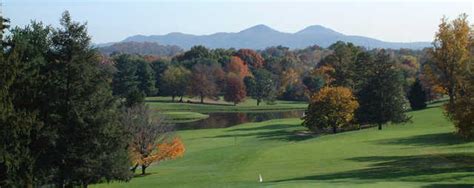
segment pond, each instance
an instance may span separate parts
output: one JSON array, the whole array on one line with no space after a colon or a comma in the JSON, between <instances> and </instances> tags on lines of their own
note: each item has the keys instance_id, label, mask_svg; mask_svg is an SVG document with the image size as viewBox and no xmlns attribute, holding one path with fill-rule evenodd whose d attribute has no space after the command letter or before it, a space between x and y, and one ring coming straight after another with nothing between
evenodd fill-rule
<instances>
[{"instance_id":1,"label":"pond","mask_svg":"<svg viewBox=\"0 0 474 188\"><path fill-rule=\"evenodd\" d=\"M216 113L208 113L209 117L208 118L196 121L183 123L176 123L175 125L178 130L196 129L219 128L223 128L238 125L243 123L252 122L259 122L273 119L294 118L299 118L303 116L304 110L294 110L292 111L287 111L265 112L238 112Z\"/></svg>"}]
</instances>

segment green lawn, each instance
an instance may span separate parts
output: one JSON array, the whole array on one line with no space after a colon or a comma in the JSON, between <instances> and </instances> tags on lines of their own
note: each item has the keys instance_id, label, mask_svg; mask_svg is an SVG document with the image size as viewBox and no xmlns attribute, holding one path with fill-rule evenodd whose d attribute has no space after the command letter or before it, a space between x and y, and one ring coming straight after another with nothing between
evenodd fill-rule
<instances>
[{"instance_id":1,"label":"green lawn","mask_svg":"<svg viewBox=\"0 0 474 188\"><path fill-rule=\"evenodd\" d=\"M168 111L164 111L162 114L168 118L172 123L182 123L195 121L208 118L209 116L210 115L204 114L200 114L202 113L183 111L185 112Z\"/></svg>"},{"instance_id":2,"label":"green lawn","mask_svg":"<svg viewBox=\"0 0 474 188\"><path fill-rule=\"evenodd\" d=\"M229 128L182 131L177 133L184 139L187 150L184 157L173 161L167 161L149 168L149 175L135 178L127 183L116 183L97 185L93 187L332 187L423 187L427 188L446 187L472 187L474 183L474 142L464 142L453 135L453 126L444 118L440 108L434 107L420 111L410 112L413 122L403 125L386 125L382 131L373 128L357 131L314 137L300 133L304 128L300 126L301 119L274 120L258 123L250 123ZM264 183L257 183L259 173L263 175Z\"/></svg>"},{"instance_id":3,"label":"green lawn","mask_svg":"<svg viewBox=\"0 0 474 188\"><path fill-rule=\"evenodd\" d=\"M205 100L206 104L198 104L199 99L183 98L184 103L172 102L170 97L150 97L146 99L146 101L152 109L163 111L189 111L202 113L221 112L252 112L275 111L280 111L300 109L306 109L307 105L307 102L289 101L275 101L275 104L267 104L263 102L257 107L256 102L254 99L248 99L244 102L240 103L235 106L231 103L226 102L222 100L217 101ZM185 103L189 100L197 103Z\"/></svg>"}]
</instances>

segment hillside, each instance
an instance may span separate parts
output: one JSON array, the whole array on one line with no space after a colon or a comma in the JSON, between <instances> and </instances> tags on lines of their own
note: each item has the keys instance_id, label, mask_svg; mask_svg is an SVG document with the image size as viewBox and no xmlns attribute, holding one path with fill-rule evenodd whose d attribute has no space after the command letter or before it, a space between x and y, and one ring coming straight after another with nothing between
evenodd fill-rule
<instances>
[{"instance_id":1,"label":"hillside","mask_svg":"<svg viewBox=\"0 0 474 188\"><path fill-rule=\"evenodd\" d=\"M129 37L124 40L126 42L134 41L135 42L157 42L166 45L176 45L182 48L187 49L195 45L203 45L210 48L238 48L263 49L268 47L281 45L293 48L303 48L317 44L322 47L326 47L338 41L352 42L357 45L369 48L388 48L397 49L402 48L419 49L430 46L430 42L413 42L409 43L393 42L387 42L367 37L342 34L333 30L319 25L309 26L295 33L289 33L281 32L264 25L257 25L235 33L217 33L209 35L194 35L174 32L164 35L152 35L148 36L142 35L137 35Z\"/></svg>"}]
</instances>

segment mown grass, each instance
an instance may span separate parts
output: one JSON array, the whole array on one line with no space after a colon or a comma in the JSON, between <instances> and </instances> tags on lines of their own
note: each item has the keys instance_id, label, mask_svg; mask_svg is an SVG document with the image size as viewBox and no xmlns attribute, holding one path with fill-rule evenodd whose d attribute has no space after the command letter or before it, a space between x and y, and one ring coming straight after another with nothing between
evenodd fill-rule
<instances>
[{"instance_id":1,"label":"mown grass","mask_svg":"<svg viewBox=\"0 0 474 188\"><path fill-rule=\"evenodd\" d=\"M208 118L209 116L210 115L193 112L184 112L166 111L162 112L162 113L170 122L175 123L182 123L195 121Z\"/></svg>"},{"instance_id":2,"label":"mown grass","mask_svg":"<svg viewBox=\"0 0 474 188\"><path fill-rule=\"evenodd\" d=\"M274 104L269 104L262 102L258 107L256 104L256 100L252 99L248 99L244 102L236 105L235 106L231 103L223 101L222 99L217 101L207 100L206 99L205 104L199 104L199 99L185 98L183 99L184 103L175 102L171 102L171 97L150 97L146 99L147 104L153 109L163 111L173 111L177 112L188 111L203 113L222 112L257 112L276 111L280 111L301 109L305 109L307 106L307 102L291 101L275 101ZM186 101L191 101L194 103L189 103Z\"/></svg>"},{"instance_id":3,"label":"mown grass","mask_svg":"<svg viewBox=\"0 0 474 188\"><path fill-rule=\"evenodd\" d=\"M256 123L249 123L229 128L181 131L177 132L184 140L187 149L184 157L176 160L167 161L149 168L148 175L135 178L127 183L100 184L93 187L332 187L424 187L428 188L445 187L472 187L474 183L474 142L465 141L453 135L454 127L444 117L440 108L436 106L424 110L409 112L413 122L402 125L385 125L382 131L373 128L330 135L314 136L302 133L305 129L300 126L301 119L282 119ZM263 176L264 183L257 183L259 173Z\"/></svg>"}]
</instances>

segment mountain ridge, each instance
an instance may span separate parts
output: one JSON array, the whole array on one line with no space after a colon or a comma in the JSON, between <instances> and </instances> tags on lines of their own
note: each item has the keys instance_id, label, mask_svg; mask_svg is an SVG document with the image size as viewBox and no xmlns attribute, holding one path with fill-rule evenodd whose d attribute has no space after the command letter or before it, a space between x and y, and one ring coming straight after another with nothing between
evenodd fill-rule
<instances>
[{"instance_id":1,"label":"mountain ridge","mask_svg":"<svg viewBox=\"0 0 474 188\"><path fill-rule=\"evenodd\" d=\"M347 35L321 25L314 25L308 26L294 33L288 33L279 31L263 24L259 24L237 32L218 32L206 35L197 35L178 32L173 32L162 35L135 35L128 37L120 42L156 42L163 45L175 45L184 49L188 49L196 45L202 45L211 48L237 48L264 49L268 47L282 45L294 49L299 49L314 45L318 45L322 47L326 47L338 41L352 42L357 45L369 48L388 48L397 49L401 48L420 49L431 46L431 42L390 42L364 36L351 35Z\"/></svg>"}]
</instances>

